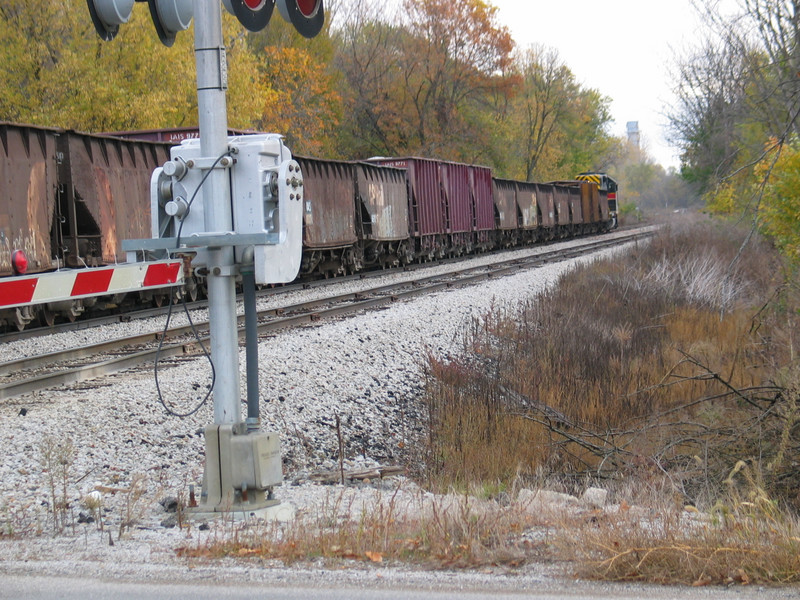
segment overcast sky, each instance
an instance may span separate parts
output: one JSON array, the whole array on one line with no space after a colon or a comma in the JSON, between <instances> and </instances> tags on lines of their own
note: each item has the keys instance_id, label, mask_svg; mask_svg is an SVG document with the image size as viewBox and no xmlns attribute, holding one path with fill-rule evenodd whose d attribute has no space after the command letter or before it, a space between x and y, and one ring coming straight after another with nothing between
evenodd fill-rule
<instances>
[{"instance_id":1,"label":"overcast sky","mask_svg":"<svg viewBox=\"0 0 800 600\"><path fill-rule=\"evenodd\" d=\"M499 22L509 27L518 46L525 48L533 43L540 43L558 50L561 57L583 85L596 89L612 99L611 113L615 121L611 127L611 134L625 136L627 121L638 121L641 134L651 156L665 167L678 165L678 158L666 142L666 111L672 100L673 82L670 77L675 53L691 46L698 33L696 13L688 0L607 0L600 2L593 0L490 0L498 9Z\"/></svg>"}]
</instances>

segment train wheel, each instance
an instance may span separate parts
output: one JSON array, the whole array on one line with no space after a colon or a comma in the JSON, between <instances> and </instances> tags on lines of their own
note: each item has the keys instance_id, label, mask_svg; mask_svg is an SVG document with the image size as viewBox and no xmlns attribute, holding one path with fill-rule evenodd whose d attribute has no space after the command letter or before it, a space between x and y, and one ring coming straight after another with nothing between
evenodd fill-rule
<instances>
[{"instance_id":1,"label":"train wheel","mask_svg":"<svg viewBox=\"0 0 800 600\"><path fill-rule=\"evenodd\" d=\"M18 307L14 312L14 325L17 327L18 331L22 331L30 322L32 319L32 315L29 307Z\"/></svg>"},{"instance_id":2,"label":"train wheel","mask_svg":"<svg viewBox=\"0 0 800 600\"><path fill-rule=\"evenodd\" d=\"M49 309L47 305L44 305L41 310L41 317L44 323L49 327L53 327L55 323L56 316L56 312Z\"/></svg>"},{"instance_id":3,"label":"train wheel","mask_svg":"<svg viewBox=\"0 0 800 600\"><path fill-rule=\"evenodd\" d=\"M196 282L192 280L192 281L186 283L184 288L186 297L189 301L194 302L198 299L199 293L198 286Z\"/></svg>"},{"instance_id":4,"label":"train wheel","mask_svg":"<svg viewBox=\"0 0 800 600\"><path fill-rule=\"evenodd\" d=\"M84 311L84 305L81 300L77 300L72 303L70 307L66 312L66 315L70 322L74 322L78 316L80 316Z\"/></svg>"}]
</instances>

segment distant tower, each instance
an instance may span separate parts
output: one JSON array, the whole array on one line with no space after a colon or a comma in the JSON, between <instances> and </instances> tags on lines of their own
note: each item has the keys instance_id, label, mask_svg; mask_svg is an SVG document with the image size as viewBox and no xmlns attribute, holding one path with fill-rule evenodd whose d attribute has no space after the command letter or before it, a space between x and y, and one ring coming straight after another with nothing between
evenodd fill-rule
<instances>
[{"instance_id":1,"label":"distant tower","mask_svg":"<svg viewBox=\"0 0 800 600\"><path fill-rule=\"evenodd\" d=\"M629 121L626 125L628 142L633 145L638 149L640 146L640 133L638 123L638 121Z\"/></svg>"}]
</instances>

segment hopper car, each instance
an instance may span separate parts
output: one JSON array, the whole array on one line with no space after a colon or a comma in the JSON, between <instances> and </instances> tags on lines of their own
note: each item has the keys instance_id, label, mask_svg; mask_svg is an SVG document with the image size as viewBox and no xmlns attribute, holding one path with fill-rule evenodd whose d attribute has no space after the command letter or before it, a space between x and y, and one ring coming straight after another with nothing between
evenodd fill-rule
<instances>
[{"instance_id":1,"label":"hopper car","mask_svg":"<svg viewBox=\"0 0 800 600\"><path fill-rule=\"evenodd\" d=\"M396 266L604 231L616 226L616 182L605 174L584 174L571 181L536 183L495 178L488 167L419 157L375 158L362 161L345 161L295 156L302 169L304 181L303 252L300 277L327 277ZM170 291L157 290L47 302L4 308L1 283L20 276L69 269L87 269L124 263L121 240L151 238L150 179L153 170L170 159L170 148L176 141L198 136L196 129L100 134L0 122L0 325L20 329L33 322L52 324L57 318L72 320L87 311L163 303ZM192 272L190 251L184 257L183 292L192 299L203 291L202 274Z\"/></svg>"}]
</instances>

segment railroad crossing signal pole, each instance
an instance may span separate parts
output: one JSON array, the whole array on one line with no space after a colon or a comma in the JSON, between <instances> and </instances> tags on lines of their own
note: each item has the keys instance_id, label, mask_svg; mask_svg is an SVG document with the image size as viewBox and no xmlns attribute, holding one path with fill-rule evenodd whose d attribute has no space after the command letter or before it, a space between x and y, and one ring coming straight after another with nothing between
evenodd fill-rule
<instances>
[{"instance_id":1,"label":"railroad crossing signal pole","mask_svg":"<svg viewBox=\"0 0 800 600\"><path fill-rule=\"evenodd\" d=\"M233 246L208 248L208 273L207 277L211 350L216 379L213 394L214 424L237 423L241 421L239 382L239 364L235 284L236 271ZM227 85L227 72L225 51L222 38L221 9L219 0L194 0L195 16L195 49L200 137L200 149L202 157L220 157L228 152L226 95ZM211 169L202 190L206 232L233 231L230 191L227 165L218 164Z\"/></svg>"},{"instance_id":2,"label":"railroad crossing signal pole","mask_svg":"<svg viewBox=\"0 0 800 600\"><path fill-rule=\"evenodd\" d=\"M122 246L135 261L138 252L170 253L185 247L197 249L193 264L207 270L211 353L215 376L213 392L214 424L205 428L206 459L200 505L188 511L196 516L225 512L252 514L272 509L279 502L272 497L272 489L283 481L278 433L261 432L258 414L257 348L254 284L293 281L299 269L302 249L302 209L304 199L302 173L277 134L227 137L227 63L223 42L220 0L147 0L160 40L168 47L194 17L200 140L188 140L171 149L171 160L152 174L151 185L152 240L124 240ZM256 31L266 27L276 1L281 15L306 37L317 35L324 23L323 0L221 0L246 28ZM87 0L94 26L102 39L110 41L130 16L135 0ZM236 276L245 277L246 289L248 380L248 420L244 422L241 417L239 355L236 309Z\"/></svg>"}]
</instances>

